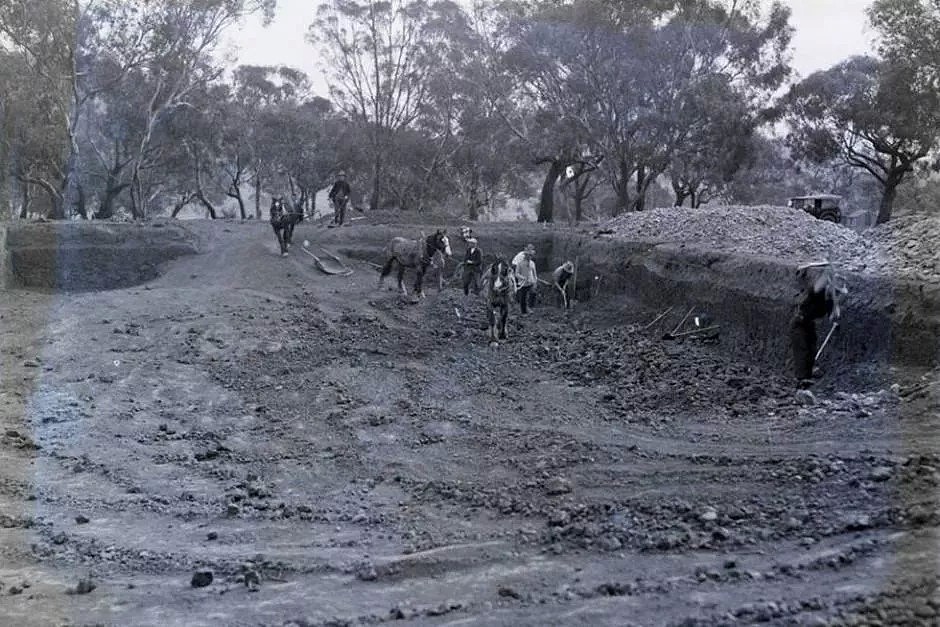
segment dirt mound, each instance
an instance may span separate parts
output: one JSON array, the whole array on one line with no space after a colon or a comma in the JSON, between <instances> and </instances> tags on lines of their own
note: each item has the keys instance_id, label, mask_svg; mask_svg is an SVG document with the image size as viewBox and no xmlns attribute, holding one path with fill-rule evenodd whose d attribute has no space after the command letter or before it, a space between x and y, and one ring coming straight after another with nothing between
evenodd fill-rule
<instances>
[{"instance_id":1,"label":"dirt mound","mask_svg":"<svg viewBox=\"0 0 940 627\"><path fill-rule=\"evenodd\" d=\"M889 260L893 271L899 275L925 281L940 282L940 251L937 247L937 243L940 239L940 216L920 216L896 217L890 222L869 231L867 239L874 245L869 251L869 255L873 255L882 260Z\"/></svg>"},{"instance_id":2,"label":"dirt mound","mask_svg":"<svg viewBox=\"0 0 940 627\"><path fill-rule=\"evenodd\" d=\"M798 261L828 257L841 258L856 256L864 247L864 240L854 232L830 223L817 220L805 212L784 207L762 206L726 206L693 210L678 208L661 208L646 212L626 214L613 219L606 226L621 236L643 240L688 243L718 251L762 255Z\"/></svg>"},{"instance_id":3,"label":"dirt mound","mask_svg":"<svg viewBox=\"0 0 940 627\"><path fill-rule=\"evenodd\" d=\"M762 206L725 206L692 210L680 208L661 208L646 212L626 214L613 219L604 226L621 238L644 241L678 243L713 251L769 257L782 261L802 262L823 259L833 260L845 271L935 282L940 282L940 257L933 243L940 234L940 219L921 216L904 217L861 235L843 227L816 219L804 211L784 207Z\"/></svg>"}]
</instances>

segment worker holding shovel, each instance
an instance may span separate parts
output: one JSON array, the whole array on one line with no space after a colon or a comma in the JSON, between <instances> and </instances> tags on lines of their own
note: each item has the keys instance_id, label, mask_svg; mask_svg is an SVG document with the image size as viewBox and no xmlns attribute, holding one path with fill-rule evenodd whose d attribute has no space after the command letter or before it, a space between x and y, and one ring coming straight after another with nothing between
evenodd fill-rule
<instances>
[{"instance_id":1,"label":"worker holding shovel","mask_svg":"<svg viewBox=\"0 0 940 627\"><path fill-rule=\"evenodd\" d=\"M831 265L827 262L818 262L801 266L798 270L798 275L803 287L796 313L791 321L791 346L793 351L795 374L801 388L805 388L811 385L816 361L836 328L841 314L840 301L847 291L844 287L837 287ZM816 320L828 316L833 324L822 348L817 353L817 341Z\"/></svg>"},{"instance_id":2,"label":"worker holding shovel","mask_svg":"<svg viewBox=\"0 0 940 627\"><path fill-rule=\"evenodd\" d=\"M552 275L553 281L553 285L560 295L564 308L569 310L569 302L567 294L568 283L572 278L574 274L574 265L569 259L560 266L555 269Z\"/></svg>"}]
</instances>

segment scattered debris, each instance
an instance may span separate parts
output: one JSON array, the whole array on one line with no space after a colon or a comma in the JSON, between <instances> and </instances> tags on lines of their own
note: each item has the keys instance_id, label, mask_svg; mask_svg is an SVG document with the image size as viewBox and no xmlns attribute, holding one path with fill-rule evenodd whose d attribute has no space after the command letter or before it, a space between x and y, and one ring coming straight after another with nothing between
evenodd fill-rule
<instances>
[{"instance_id":1,"label":"scattered debris","mask_svg":"<svg viewBox=\"0 0 940 627\"><path fill-rule=\"evenodd\" d=\"M87 577L80 579L76 586L67 590L67 594L78 595L83 595L88 594L95 590L98 585L93 582L91 575L88 575Z\"/></svg>"},{"instance_id":2,"label":"scattered debris","mask_svg":"<svg viewBox=\"0 0 940 627\"><path fill-rule=\"evenodd\" d=\"M194 588L199 588L208 586L212 584L214 577L212 572L207 570L202 571L198 571L192 575L190 585Z\"/></svg>"}]
</instances>

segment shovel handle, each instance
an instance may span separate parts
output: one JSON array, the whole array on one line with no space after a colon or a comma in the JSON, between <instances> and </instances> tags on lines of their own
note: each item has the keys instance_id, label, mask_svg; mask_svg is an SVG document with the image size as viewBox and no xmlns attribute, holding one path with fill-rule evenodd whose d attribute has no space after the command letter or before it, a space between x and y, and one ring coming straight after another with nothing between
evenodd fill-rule
<instances>
[{"instance_id":1,"label":"shovel handle","mask_svg":"<svg viewBox=\"0 0 940 627\"><path fill-rule=\"evenodd\" d=\"M821 355L828 344L834 332L839 325L839 322L834 322L822 344L816 354L814 361L818 360Z\"/></svg>"}]
</instances>

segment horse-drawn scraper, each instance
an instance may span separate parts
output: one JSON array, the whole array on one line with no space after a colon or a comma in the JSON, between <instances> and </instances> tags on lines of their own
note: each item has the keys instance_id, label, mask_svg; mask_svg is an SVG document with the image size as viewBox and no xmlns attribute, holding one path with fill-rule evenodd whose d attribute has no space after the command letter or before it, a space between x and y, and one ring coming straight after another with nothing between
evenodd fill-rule
<instances>
[{"instance_id":1,"label":"horse-drawn scraper","mask_svg":"<svg viewBox=\"0 0 940 627\"><path fill-rule=\"evenodd\" d=\"M329 258L322 258L311 251L309 241L304 241L304 246L303 251L312 257L317 267L324 273L329 275L348 276L352 274L353 270L346 265L339 257L327 250L321 247L322 252Z\"/></svg>"}]
</instances>

